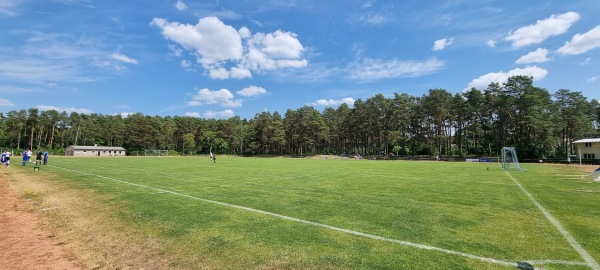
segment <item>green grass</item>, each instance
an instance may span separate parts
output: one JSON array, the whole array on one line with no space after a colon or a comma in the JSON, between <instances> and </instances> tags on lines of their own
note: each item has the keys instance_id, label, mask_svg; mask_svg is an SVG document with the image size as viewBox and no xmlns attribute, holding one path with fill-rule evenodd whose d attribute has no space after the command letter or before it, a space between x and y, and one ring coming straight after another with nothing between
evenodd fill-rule
<instances>
[{"instance_id":1,"label":"green grass","mask_svg":"<svg viewBox=\"0 0 600 270\"><path fill-rule=\"evenodd\" d=\"M118 217L133 228L176 242L180 253L190 257L189 261L171 262L175 268L193 268L199 264L209 268L245 269L249 268L292 269L511 269L515 267L492 263L453 254L370 238L205 201L209 200L258 210L362 233L511 262L526 260L550 260L583 262L582 258L521 190L496 164L484 163L297 159L275 158L241 158L220 156L216 165L206 158L190 157L148 158L78 158L52 157L50 166L42 166L41 174L51 173L61 176L61 183L70 188L91 190L121 203ZM600 261L600 184L589 181L565 179L566 171L558 167L539 164L525 164L528 173L510 172L535 199L553 215L596 261ZM551 263L538 265L546 269L589 269L589 267Z\"/></svg>"}]
</instances>

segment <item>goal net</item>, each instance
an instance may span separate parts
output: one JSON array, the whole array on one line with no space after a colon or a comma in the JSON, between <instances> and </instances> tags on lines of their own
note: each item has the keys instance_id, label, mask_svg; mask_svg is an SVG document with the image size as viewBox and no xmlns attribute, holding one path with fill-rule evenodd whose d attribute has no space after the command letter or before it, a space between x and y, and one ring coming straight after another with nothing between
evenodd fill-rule
<instances>
[{"instance_id":1,"label":"goal net","mask_svg":"<svg viewBox=\"0 0 600 270\"><path fill-rule=\"evenodd\" d=\"M149 149L145 149L144 151L144 155L147 156L168 156L168 150L163 150Z\"/></svg>"},{"instance_id":2,"label":"goal net","mask_svg":"<svg viewBox=\"0 0 600 270\"><path fill-rule=\"evenodd\" d=\"M501 160L502 168L505 170L511 170L526 171L520 164L517 157L516 151L514 147L503 147L502 150L501 156Z\"/></svg>"}]
</instances>

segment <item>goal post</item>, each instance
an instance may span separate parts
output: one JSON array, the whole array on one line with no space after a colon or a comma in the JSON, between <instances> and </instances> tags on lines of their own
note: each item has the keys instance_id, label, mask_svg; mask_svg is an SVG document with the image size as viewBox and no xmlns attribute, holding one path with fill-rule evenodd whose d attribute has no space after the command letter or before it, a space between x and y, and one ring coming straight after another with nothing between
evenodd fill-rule
<instances>
[{"instance_id":1,"label":"goal post","mask_svg":"<svg viewBox=\"0 0 600 270\"><path fill-rule=\"evenodd\" d=\"M150 149L145 149L144 152L144 156L168 156L168 150L164 150Z\"/></svg>"},{"instance_id":2,"label":"goal post","mask_svg":"<svg viewBox=\"0 0 600 270\"><path fill-rule=\"evenodd\" d=\"M516 151L514 147L504 147L502 148L501 157L501 163L503 170L511 170L526 171L520 164L517 157Z\"/></svg>"}]
</instances>

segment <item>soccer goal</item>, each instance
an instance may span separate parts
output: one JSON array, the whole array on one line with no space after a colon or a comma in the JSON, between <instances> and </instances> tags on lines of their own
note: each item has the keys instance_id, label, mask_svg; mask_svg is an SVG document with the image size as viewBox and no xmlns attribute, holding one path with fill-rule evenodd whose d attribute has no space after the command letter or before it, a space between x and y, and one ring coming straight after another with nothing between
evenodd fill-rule
<instances>
[{"instance_id":1,"label":"soccer goal","mask_svg":"<svg viewBox=\"0 0 600 270\"><path fill-rule=\"evenodd\" d=\"M144 154L146 156L168 156L168 150L163 150L149 149L145 149Z\"/></svg>"},{"instance_id":2,"label":"soccer goal","mask_svg":"<svg viewBox=\"0 0 600 270\"><path fill-rule=\"evenodd\" d=\"M502 168L505 170L513 170L526 171L520 164L517 157L516 151L514 147L503 147L502 150L501 156L501 160Z\"/></svg>"}]
</instances>

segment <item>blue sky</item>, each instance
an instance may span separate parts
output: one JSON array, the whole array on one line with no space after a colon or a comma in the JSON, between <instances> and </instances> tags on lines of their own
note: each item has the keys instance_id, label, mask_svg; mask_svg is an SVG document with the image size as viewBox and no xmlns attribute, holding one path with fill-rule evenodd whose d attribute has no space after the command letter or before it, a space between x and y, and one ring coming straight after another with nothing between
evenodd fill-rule
<instances>
[{"instance_id":1,"label":"blue sky","mask_svg":"<svg viewBox=\"0 0 600 270\"><path fill-rule=\"evenodd\" d=\"M553 93L559 89L583 92L585 97L600 99L600 4L592 0L551 1L447 0L443 1L341 0L324 1L302 0L218 0L214 1L170 0L1 0L0 8L0 112L33 108L83 113L118 114L174 115L222 119L237 115L249 119L262 111L280 112L308 105L320 109L371 97L378 93L390 96L397 92L421 97L431 89L442 88L455 93L474 87L484 90L491 81L503 82L510 75L534 76L534 84Z\"/></svg>"}]
</instances>

